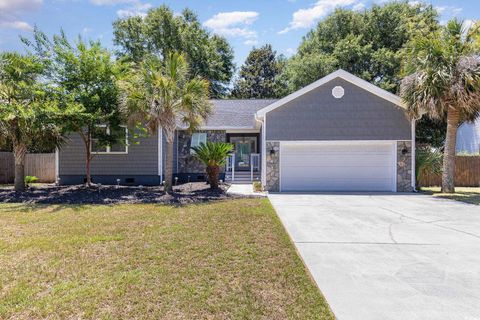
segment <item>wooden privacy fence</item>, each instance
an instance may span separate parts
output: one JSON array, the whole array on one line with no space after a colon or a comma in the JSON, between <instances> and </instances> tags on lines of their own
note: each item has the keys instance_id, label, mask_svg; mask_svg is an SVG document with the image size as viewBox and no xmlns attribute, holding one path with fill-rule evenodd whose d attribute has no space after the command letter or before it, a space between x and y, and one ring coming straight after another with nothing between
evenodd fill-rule
<instances>
[{"instance_id":1,"label":"wooden privacy fence","mask_svg":"<svg viewBox=\"0 0 480 320\"><path fill-rule=\"evenodd\" d=\"M457 156L456 159L455 185L461 187L476 187L480 186L480 156ZM441 182L442 180L441 175L430 175L420 175L418 183L419 185L424 187L435 186L441 186Z\"/></svg>"},{"instance_id":2,"label":"wooden privacy fence","mask_svg":"<svg viewBox=\"0 0 480 320\"><path fill-rule=\"evenodd\" d=\"M50 183L55 182L55 153L48 153L46 154L26 154L25 175L34 176L39 177L39 182ZM14 179L14 172L15 170L13 154L8 152L0 152L0 183L12 183Z\"/></svg>"}]
</instances>

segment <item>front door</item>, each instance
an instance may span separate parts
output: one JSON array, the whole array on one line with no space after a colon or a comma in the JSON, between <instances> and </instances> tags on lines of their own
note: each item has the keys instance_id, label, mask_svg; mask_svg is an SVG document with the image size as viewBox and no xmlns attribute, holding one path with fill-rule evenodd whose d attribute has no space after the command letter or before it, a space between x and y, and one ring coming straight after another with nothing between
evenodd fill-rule
<instances>
[{"instance_id":1,"label":"front door","mask_svg":"<svg viewBox=\"0 0 480 320\"><path fill-rule=\"evenodd\" d=\"M235 159L235 171L242 171L250 170L250 163L251 157L249 156L253 153L256 153L257 147L257 137L231 137L230 142L234 145Z\"/></svg>"}]
</instances>

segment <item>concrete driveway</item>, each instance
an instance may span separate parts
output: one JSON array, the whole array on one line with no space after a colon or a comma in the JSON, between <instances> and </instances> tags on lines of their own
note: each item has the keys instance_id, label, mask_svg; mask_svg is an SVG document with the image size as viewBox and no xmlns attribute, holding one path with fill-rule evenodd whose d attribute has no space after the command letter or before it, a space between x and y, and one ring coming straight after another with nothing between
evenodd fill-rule
<instances>
[{"instance_id":1,"label":"concrete driveway","mask_svg":"<svg viewBox=\"0 0 480 320\"><path fill-rule=\"evenodd\" d=\"M318 285L339 320L435 319L454 319L469 320L480 319L480 207L447 200L437 199L425 195L403 194L274 194L268 196Z\"/></svg>"}]
</instances>

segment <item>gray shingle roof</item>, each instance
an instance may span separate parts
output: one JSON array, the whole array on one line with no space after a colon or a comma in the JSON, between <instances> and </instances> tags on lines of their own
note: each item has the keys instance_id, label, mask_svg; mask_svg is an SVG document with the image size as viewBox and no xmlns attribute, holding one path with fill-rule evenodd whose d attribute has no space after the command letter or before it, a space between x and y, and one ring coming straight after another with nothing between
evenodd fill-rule
<instances>
[{"instance_id":1,"label":"gray shingle roof","mask_svg":"<svg viewBox=\"0 0 480 320\"><path fill-rule=\"evenodd\" d=\"M255 113L259 110L278 100L272 99L247 99L245 100L211 100L213 107L213 113L206 122L205 127L212 128L220 127L231 128L256 128L255 117Z\"/></svg>"}]
</instances>

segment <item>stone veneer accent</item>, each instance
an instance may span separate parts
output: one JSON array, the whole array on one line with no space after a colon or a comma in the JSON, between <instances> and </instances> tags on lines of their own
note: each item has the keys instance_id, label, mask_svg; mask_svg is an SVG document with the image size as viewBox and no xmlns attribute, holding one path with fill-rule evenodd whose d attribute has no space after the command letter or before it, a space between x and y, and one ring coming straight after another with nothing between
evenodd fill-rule
<instances>
[{"instance_id":1,"label":"stone veneer accent","mask_svg":"<svg viewBox=\"0 0 480 320\"><path fill-rule=\"evenodd\" d=\"M275 142L267 141L264 151L266 155L266 181L265 190L273 192L280 192L279 178L280 152L280 142ZM272 156L269 151L272 150L272 147L275 152Z\"/></svg>"},{"instance_id":2,"label":"stone veneer accent","mask_svg":"<svg viewBox=\"0 0 480 320\"><path fill-rule=\"evenodd\" d=\"M411 141L398 141L397 144L397 192L409 192L413 191L412 184L412 145ZM408 151L405 155L402 151L406 147Z\"/></svg>"},{"instance_id":3,"label":"stone veneer accent","mask_svg":"<svg viewBox=\"0 0 480 320\"><path fill-rule=\"evenodd\" d=\"M178 173L205 173L205 165L193 156L190 152L191 142L191 138L192 134L185 130L179 130L178 133ZM216 130L198 130L197 132L207 132L207 141L216 142L226 142L226 131ZM223 172L225 168L221 168L221 172Z\"/></svg>"}]
</instances>

